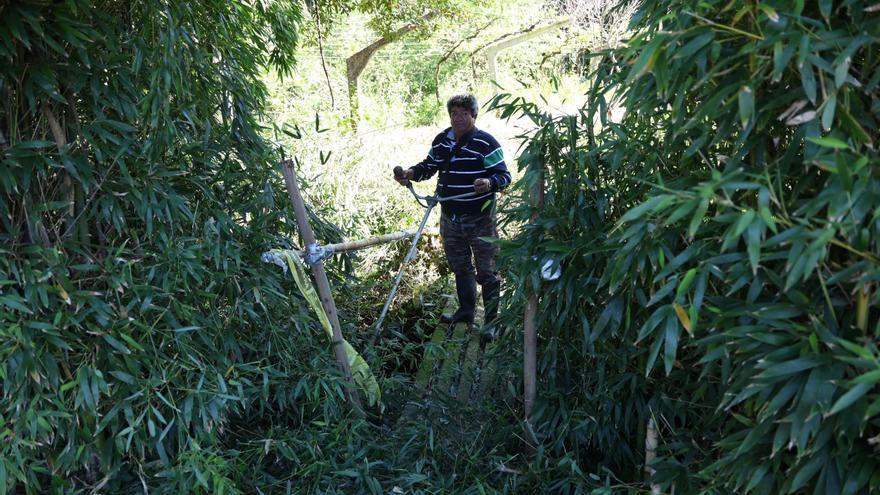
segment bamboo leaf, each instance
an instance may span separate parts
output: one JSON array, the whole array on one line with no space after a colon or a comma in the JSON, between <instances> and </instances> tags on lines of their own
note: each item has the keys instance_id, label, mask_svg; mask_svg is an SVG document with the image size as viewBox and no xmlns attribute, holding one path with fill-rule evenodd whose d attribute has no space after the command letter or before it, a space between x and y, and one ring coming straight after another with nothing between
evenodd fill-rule
<instances>
[{"instance_id":1,"label":"bamboo leaf","mask_svg":"<svg viewBox=\"0 0 880 495\"><path fill-rule=\"evenodd\" d=\"M774 8L764 3L759 3L758 6L761 11L766 15L770 21L774 23L779 23L780 19L779 15Z\"/></svg>"},{"instance_id":2,"label":"bamboo leaf","mask_svg":"<svg viewBox=\"0 0 880 495\"><path fill-rule=\"evenodd\" d=\"M846 82L848 76L848 72L850 67L851 61L849 57L845 57L835 68L835 86L840 89Z\"/></svg>"},{"instance_id":3,"label":"bamboo leaf","mask_svg":"<svg viewBox=\"0 0 880 495\"><path fill-rule=\"evenodd\" d=\"M822 124L823 128L827 131L831 129L834 119L836 109L837 99L837 93L832 93L829 97L824 104L824 108L822 114Z\"/></svg>"},{"instance_id":4,"label":"bamboo leaf","mask_svg":"<svg viewBox=\"0 0 880 495\"><path fill-rule=\"evenodd\" d=\"M666 319L664 345L664 366L667 377L671 372L675 362L675 358L678 350L678 340L680 331L677 320L671 316Z\"/></svg>"},{"instance_id":5,"label":"bamboo leaf","mask_svg":"<svg viewBox=\"0 0 880 495\"><path fill-rule=\"evenodd\" d=\"M833 0L819 0L819 6L821 15L827 20L831 15L833 7Z\"/></svg>"},{"instance_id":6,"label":"bamboo leaf","mask_svg":"<svg viewBox=\"0 0 880 495\"><path fill-rule=\"evenodd\" d=\"M627 211L621 218L619 222L621 224L629 222L641 217L646 214L660 209L667 205L674 200L674 196L670 195L659 195L651 198L637 206Z\"/></svg>"},{"instance_id":7,"label":"bamboo leaf","mask_svg":"<svg viewBox=\"0 0 880 495\"><path fill-rule=\"evenodd\" d=\"M662 38L658 37L649 43L641 52L632 65L627 78L627 84L638 79L652 70L656 62L659 55L659 49Z\"/></svg>"},{"instance_id":8,"label":"bamboo leaf","mask_svg":"<svg viewBox=\"0 0 880 495\"><path fill-rule=\"evenodd\" d=\"M849 407L858 400L864 396L867 392L873 388L874 384L860 383L855 386L839 398L834 404L828 414L830 416L835 414Z\"/></svg>"},{"instance_id":9,"label":"bamboo leaf","mask_svg":"<svg viewBox=\"0 0 880 495\"><path fill-rule=\"evenodd\" d=\"M693 237L697 232L708 209L709 205L709 198L703 198L697 208L692 218L688 228L688 236Z\"/></svg>"},{"instance_id":10,"label":"bamboo leaf","mask_svg":"<svg viewBox=\"0 0 880 495\"><path fill-rule=\"evenodd\" d=\"M683 328L691 335L691 322L688 314L686 310L682 306L677 303L673 303L672 305L675 312Z\"/></svg>"},{"instance_id":11,"label":"bamboo leaf","mask_svg":"<svg viewBox=\"0 0 880 495\"><path fill-rule=\"evenodd\" d=\"M810 102L814 105L816 104L817 93L817 89L815 77L811 63L809 61L805 61L800 65L801 84L805 95Z\"/></svg>"},{"instance_id":12,"label":"bamboo leaf","mask_svg":"<svg viewBox=\"0 0 880 495\"><path fill-rule=\"evenodd\" d=\"M859 376L850 382L851 385L862 384L874 385L875 384L880 383L880 369L874 370Z\"/></svg>"},{"instance_id":13,"label":"bamboo leaf","mask_svg":"<svg viewBox=\"0 0 880 495\"><path fill-rule=\"evenodd\" d=\"M808 141L823 147L835 149L848 149L849 145L845 142L837 138L831 137L808 137L807 139Z\"/></svg>"},{"instance_id":14,"label":"bamboo leaf","mask_svg":"<svg viewBox=\"0 0 880 495\"><path fill-rule=\"evenodd\" d=\"M698 270L697 268L690 268L686 273L679 284L677 289L675 298L678 299L687 292L695 278L697 274Z\"/></svg>"},{"instance_id":15,"label":"bamboo leaf","mask_svg":"<svg viewBox=\"0 0 880 495\"><path fill-rule=\"evenodd\" d=\"M738 95L740 122L743 128L747 127L755 112L755 99L753 90L748 86L742 86L739 91Z\"/></svg>"}]
</instances>

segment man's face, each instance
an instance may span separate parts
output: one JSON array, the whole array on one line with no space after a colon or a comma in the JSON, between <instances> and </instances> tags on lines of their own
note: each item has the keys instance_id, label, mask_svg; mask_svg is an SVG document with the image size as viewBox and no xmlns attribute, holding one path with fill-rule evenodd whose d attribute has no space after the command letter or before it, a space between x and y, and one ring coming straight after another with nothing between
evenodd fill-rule
<instances>
[{"instance_id":1,"label":"man's face","mask_svg":"<svg viewBox=\"0 0 880 495\"><path fill-rule=\"evenodd\" d=\"M474 128L475 124L475 118L468 109L455 106L453 106L449 114L451 123L451 126L456 137L460 137L462 136Z\"/></svg>"}]
</instances>

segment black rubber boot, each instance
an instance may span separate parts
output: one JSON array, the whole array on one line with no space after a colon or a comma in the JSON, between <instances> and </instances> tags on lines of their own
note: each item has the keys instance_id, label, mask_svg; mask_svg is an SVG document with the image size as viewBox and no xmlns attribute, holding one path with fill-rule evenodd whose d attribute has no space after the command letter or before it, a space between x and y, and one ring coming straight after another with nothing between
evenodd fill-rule
<instances>
[{"instance_id":1,"label":"black rubber boot","mask_svg":"<svg viewBox=\"0 0 880 495\"><path fill-rule=\"evenodd\" d=\"M474 319L474 314L476 303L476 282L474 274L465 274L463 275L455 274L456 289L459 303L459 308L451 316L443 314L440 318L441 322L449 324L461 322L472 323Z\"/></svg>"},{"instance_id":2,"label":"black rubber boot","mask_svg":"<svg viewBox=\"0 0 880 495\"><path fill-rule=\"evenodd\" d=\"M500 289L500 281L486 283L481 285L482 291L482 297L484 308L484 326L487 326L493 323L497 316L498 312Z\"/></svg>"}]
</instances>

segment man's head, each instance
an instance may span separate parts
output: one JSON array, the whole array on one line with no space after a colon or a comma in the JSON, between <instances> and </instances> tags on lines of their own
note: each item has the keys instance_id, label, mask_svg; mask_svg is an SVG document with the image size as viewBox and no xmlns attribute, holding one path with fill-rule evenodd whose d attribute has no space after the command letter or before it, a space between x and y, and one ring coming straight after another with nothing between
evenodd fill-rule
<instances>
[{"instance_id":1,"label":"man's head","mask_svg":"<svg viewBox=\"0 0 880 495\"><path fill-rule=\"evenodd\" d=\"M456 138L459 138L473 129L478 112L478 107L476 98L471 94L461 94L450 97L447 103L447 108L450 118L451 126Z\"/></svg>"}]
</instances>

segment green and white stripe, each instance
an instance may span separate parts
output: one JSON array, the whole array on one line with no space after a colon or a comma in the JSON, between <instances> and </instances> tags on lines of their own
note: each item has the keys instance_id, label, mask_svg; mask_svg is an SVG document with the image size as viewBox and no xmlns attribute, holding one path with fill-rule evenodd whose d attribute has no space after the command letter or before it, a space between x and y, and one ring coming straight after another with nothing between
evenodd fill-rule
<instances>
[{"instance_id":1,"label":"green and white stripe","mask_svg":"<svg viewBox=\"0 0 880 495\"><path fill-rule=\"evenodd\" d=\"M490 168L495 166L504 161L502 148L500 146L484 157L483 162L484 168Z\"/></svg>"}]
</instances>

